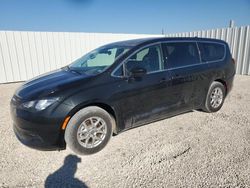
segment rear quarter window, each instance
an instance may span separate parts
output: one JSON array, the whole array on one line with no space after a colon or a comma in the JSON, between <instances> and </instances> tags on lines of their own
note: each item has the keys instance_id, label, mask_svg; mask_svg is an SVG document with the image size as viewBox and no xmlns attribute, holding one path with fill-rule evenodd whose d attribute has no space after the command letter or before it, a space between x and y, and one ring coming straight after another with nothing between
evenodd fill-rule
<instances>
[{"instance_id":1,"label":"rear quarter window","mask_svg":"<svg viewBox=\"0 0 250 188\"><path fill-rule=\"evenodd\" d=\"M201 54L201 58L202 62L208 62L222 60L224 58L225 54L225 45L223 44L217 43L199 42L198 43L199 49Z\"/></svg>"}]
</instances>

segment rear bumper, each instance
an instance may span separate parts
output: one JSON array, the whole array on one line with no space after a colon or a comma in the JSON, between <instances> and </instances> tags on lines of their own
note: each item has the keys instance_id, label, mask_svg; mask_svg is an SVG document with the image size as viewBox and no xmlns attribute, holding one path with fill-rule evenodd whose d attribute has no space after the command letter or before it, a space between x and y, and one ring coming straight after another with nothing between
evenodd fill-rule
<instances>
[{"instance_id":1,"label":"rear bumper","mask_svg":"<svg viewBox=\"0 0 250 188\"><path fill-rule=\"evenodd\" d=\"M227 90L227 94L231 92L233 86L234 76L233 74L233 76L228 79L227 78L226 84Z\"/></svg>"}]
</instances>

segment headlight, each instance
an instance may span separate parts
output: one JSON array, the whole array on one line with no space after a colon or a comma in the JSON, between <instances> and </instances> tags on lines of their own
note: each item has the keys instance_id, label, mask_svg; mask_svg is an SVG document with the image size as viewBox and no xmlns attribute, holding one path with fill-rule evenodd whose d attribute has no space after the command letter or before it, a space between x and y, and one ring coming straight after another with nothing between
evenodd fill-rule
<instances>
[{"instance_id":1,"label":"headlight","mask_svg":"<svg viewBox=\"0 0 250 188\"><path fill-rule=\"evenodd\" d=\"M22 104L21 105L20 107L24 109L36 109L34 110L40 111L45 109L51 105L59 100L59 98L49 98L40 100L29 101Z\"/></svg>"}]
</instances>

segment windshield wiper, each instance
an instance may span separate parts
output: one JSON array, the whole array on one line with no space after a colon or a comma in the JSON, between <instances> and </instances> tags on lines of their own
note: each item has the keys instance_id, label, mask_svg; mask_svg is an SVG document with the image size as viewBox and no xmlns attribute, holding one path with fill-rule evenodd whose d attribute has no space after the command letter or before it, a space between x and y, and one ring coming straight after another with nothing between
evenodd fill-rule
<instances>
[{"instance_id":1,"label":"windshield wiper","mask_svg":"<svg viewBox=\"0 0 250 188\"><path fill-rule=\"evenodd\" d=\"M81 75L81 72L78 71L70 68L69 66L64 66L66 67L62 67L63 70L73 72L71 73L76 73Z\"/></svg>"},{"instance_id":2,"label":"windshield wiper","mask_svg":"<svg viewBox=\"0 0 250 188\"><path fill-rule=\"evenodd\" d=\"M65 67L60 68L64 70L66 71L69 71L70 70L69 66L65 66Z\"/></svg>"}]
</instances>

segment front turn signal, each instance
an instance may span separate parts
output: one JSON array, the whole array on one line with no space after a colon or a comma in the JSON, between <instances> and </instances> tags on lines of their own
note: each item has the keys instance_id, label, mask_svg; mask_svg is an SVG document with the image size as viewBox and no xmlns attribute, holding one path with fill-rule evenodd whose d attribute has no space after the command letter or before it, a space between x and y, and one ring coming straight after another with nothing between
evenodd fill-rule
<instances>
[{"instance_id":1,"label":"front turn signal","mask_svg":"<svg viewBox=\"0 0 250 188\"><path fill-rule=\"evenodd\" d=\"M70 119L70 116L66 117L62 125L62 130L65 130L68 123Z\"/></svg>"}]
</instances>

